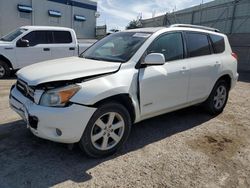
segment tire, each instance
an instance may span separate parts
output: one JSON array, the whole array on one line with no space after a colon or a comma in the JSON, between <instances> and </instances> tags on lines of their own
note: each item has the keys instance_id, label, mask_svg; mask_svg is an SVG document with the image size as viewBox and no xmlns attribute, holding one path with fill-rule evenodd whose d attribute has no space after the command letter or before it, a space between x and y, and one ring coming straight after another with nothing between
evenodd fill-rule
<instances>
[{"instance_id":1,"label":"tire","mask_svg":"<svg viewBox=\"0 0 250 188\"><path fill-rule=\"evenodd\" d=\"M0 60L0 79L4 78L8 78L9 77L11 72L10 68L4 61Z\"/></svg>"},{"instance_id":2,"label":"tire","mask_svg":"<svg viewBox=\"0 0 250 188\"><path fill-rule=\"evenodd\" d=\"M98 108L92 116L89 121L86 127L81 139L79 143L80 147L88 156L96 158L103 157L114 154L126 141L130 133L131 127L131 119L129 114L126 108L122 105L118 103L110 102L111 103L106 103L98 107Z\"/></svg>"},{"instance_id":3,"label":"tire","mask_svg":"<svg viewBox=\"0 0 250 188\"><path fill-rule=\"evenodd\" d=\"M221 113L224 109L226 105L228 98L229 91L229 87L228 83L224 80L218 80L215 85L207 100L205 101L204 105L207 111L212 115L217 115Z\"/></svg>"}]
</instances>

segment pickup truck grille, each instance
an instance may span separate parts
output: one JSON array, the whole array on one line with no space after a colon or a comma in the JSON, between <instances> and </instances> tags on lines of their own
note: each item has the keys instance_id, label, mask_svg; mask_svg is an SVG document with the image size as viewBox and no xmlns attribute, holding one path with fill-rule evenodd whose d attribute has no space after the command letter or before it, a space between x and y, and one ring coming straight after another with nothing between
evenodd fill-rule
<instances>
[{"instance_id":1,"label":"pickup truck grille","mask_svg":"<svg viewBox=\"0 0 250 188\"><path fill-rule=\"evenodd\" d=\"M33 101L34 101L34 89L29 86L23 81L19 79L17 79L16 87L18 91L19 91L26 97Z\"/></svg>"}]
</instances>

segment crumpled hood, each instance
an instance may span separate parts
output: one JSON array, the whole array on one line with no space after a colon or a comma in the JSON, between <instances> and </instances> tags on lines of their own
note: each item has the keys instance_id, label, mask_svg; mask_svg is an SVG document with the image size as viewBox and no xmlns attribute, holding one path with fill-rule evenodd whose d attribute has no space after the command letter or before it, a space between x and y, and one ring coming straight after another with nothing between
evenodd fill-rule
<instances>
[{"instance_id":1,"label":"crumpled hood","mask_svg":"<svg viewBox=\"0 0 250 188\"><path fill-rule=\"evenodd\" d=\"M17 72L17 77L26 82L29 86L35 86L39 84L48 82L66 80L71 80L79 78L83 78L89 76L96 75L113 72L118 70L120 66L120 63L116 63L86 59L77 57L67 57L69 58L56 59L34 64L23 68Z\"/></svg>"}]
</instances>

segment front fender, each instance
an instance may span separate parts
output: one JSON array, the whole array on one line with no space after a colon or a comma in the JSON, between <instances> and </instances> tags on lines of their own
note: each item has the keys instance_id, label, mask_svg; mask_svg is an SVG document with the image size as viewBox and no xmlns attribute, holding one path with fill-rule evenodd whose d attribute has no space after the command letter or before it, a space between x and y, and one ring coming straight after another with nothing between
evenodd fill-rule
<instances>
[{"instance_id":1,"label":"front fender","mask_svg":"<svg viewBox=\"0 0 250 188\"><path fill-rule=\"evenodd\" d=\"M70 101L73 102L79 103L85 105L92 105L96 103L97 102L109 97L120 94L129 94L133 100L133 96L137 96L137 74L125 71L124 74L119 71L118 73L113 74L95 79L84 82L78 84L82 87L80 91L76 92L78 93L72 97Z\"/></svg>"}]
</instances>

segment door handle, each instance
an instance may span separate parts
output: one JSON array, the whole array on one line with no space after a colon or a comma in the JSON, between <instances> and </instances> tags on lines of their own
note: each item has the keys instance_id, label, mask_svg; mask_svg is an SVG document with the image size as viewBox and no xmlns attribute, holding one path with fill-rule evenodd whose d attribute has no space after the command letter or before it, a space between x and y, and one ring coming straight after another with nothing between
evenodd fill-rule
<instances>
[{"instance_id":1,"label":"door handle","mask_svg":"<svg viewBox=\"0 0 250 188\"><path fill-rule=\"evenodd\" d=\"M188 70L185 66L181 68L183 69L180 70L180 73L184 74L184 73L188 71Z\"/></svg>"},{"instance_id":2,"label":"door handle","mask_svg":"<svg viewBox=\"0 0 250 188\"><path fill-rule=\"evenodd\" d=\"M218 61L216 61L215 66L215 67L219 66L218 67L222 64Z\"/></svg>"},{"instance_id":3,"label":"door handle","mask_svg":"<svg viewBox=\"0 0 250 188\"><path fill-rule=\"evenodd\" d=\"M43 48L43 51L50 51L50 48Z\"/></svg>"},{"instance_id":4,"label":"door handle","mask_svg":"<svg viewBox=\"0 0 250 188\"><path fill-rule=\"evenodd\" d=\"M75 50L75 47L70 47L69 50Z\"/></svg>"}]
</instances>

